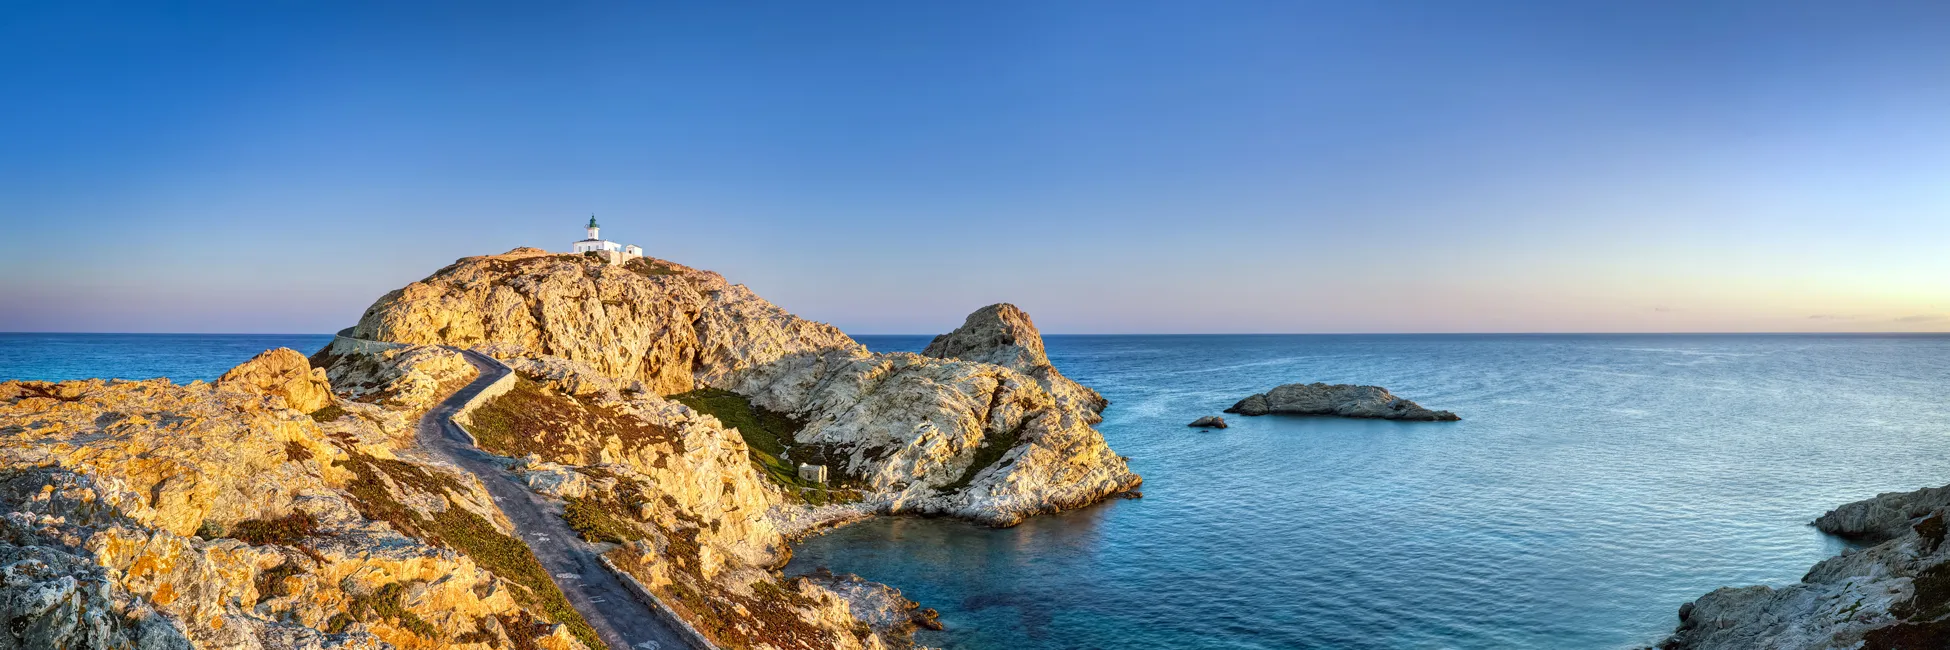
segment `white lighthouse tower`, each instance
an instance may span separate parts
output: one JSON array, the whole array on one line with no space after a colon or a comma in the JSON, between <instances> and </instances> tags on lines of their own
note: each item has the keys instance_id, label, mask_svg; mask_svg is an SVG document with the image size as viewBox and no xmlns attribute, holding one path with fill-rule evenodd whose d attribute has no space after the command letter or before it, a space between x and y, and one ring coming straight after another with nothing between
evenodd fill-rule
<instances>
[{"instance_id":1,"label":"white lighthouse tower","mask_svg":"<svg viewBox=\"0 0 1950 650\"><path fill-rule=\"evenodd\" d=\"M642 249L634 245L628 246L599 238L600 226L592 214L586 226L587 238L573 243L573 252L578 253L597 253L612 264L617 264L642 256Z\"/></svg>"}]
</instances>

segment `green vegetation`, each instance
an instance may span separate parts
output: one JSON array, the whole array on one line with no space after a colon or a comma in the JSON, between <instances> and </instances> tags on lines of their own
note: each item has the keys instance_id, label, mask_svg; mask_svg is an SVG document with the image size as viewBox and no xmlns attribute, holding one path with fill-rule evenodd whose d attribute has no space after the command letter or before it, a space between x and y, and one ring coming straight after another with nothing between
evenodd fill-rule
<instances>
[{"instance_id":1,"label":"green vegetation","mask_svg":"<svg viewBox=\"0 0 1950 650\"><path fill-rule=\"evenodd\" d=\"M572 497L567 500L564 516L566 523L573 529L582 534L586 541L620 543L644 538L643 532L629 520L628 512L622 512L619 504L606 502L587 497Z\"/></svg>"},{"instance_id":2,"label":"green vegetation","mask_svg":"<svg viewBox=\"0 0 1950 650\"><path fill-rule=\"evenodd\" d=\"M697 411L715 416L725 427L736 429L747 444L752 462L765 476L814 505L859 498L857 490L835 488L799 478L795 461L787 456L787 447L796 445L794 437L805 424L787 415L755 405L745 395L714 388L703 388L669 397ZM838 474L838 464L822 457L815 459L809 457L804 460L829 466L829 473ZM814 451L795 446L792 454L810 454Z\"/></svg>"},{"instance_id":3,"label":"green vegetation","mask_svg":"<svg viewBox=\"0 0 1950 650\"><path fill-rule=\"evenodd\" d=\"M381 620L390 621L416 635L428 639L435 639L438 632L433 626L401 606L400 599L405 590L403 583L392 583L382 587L372 595L353 598L348 605L348 612L355 620Z\"/></svg>"},{"instance_id":4,"label":"green vegetation","mask_svg":"<svg viewBox=\"0 0 1950 650\"><path fill-rule=\"evenodd\" d=\"M798 592L797 583L804 578L763 578L750 584L748 596L701 577L697 521L680 514L681 523L675 529L660 529L666 541L662 557L670 563L672 580L657 589L659 597L720 648L749 648L765 646L790 650L814 650L838 646L831 633L808 623L802 613L819 602ZM645 558L635 553L634 547L624 546L607 555L622 571L639 576L651 575Z\"/></svg>"},{"instance_id":5,"label":"green vegetation","mask_svg":"<svg viewBox=\"0 0 1950 650\"><path fill-rule=\"evenodd\" d=\"M626 269L647 277L678 275L679 272L661 263L640 257L628 261L622 266Z\"/></svg>"},{"instance_id":6,"label":"green vegetation","mask_svg":"<svg viewBox=\"0 0 1950 650\"><path fill-rule=\"evenodd\" d=\"M255 519L241 521L231 527L228 537L242 541L253 546L271 544L292 546L305 539L318 534L318 522L311 514L300 511L275 519Z\"/></svg>"},{"instance_id":7,"label":"green vegetation","mask_svg":"<svg viewBox=\"0 0 1950 650\"><path fill-rule=\"evenodd\" d=\"M1026 418L1023 423L1007 432L993 436L985 436L969 466L955 482L942 486L936 490L942 493L949 493L966 488L981 471L999 461L1006 452L1018 444L1022 429L1029 423Z\"/></svg>"},{"instance_id":8,"label":"green vegetation","mask_svg":"<svg viewBox=\"0 0 1950 650\"><path fill-rule=\"evenodd\" d=\"M331 404L310 413L310 417L316 422L321 423L325 423L334 421L347 414L346 410L336 404Z\"/></svg>"},{"instance_id":9,"label":"green vegetation","mask_svg":"<svg viewBox=\"0 0 1950 650\"><path fill-rule=\"evenodd\" d=\"M254 581L255 586L259 595L257 602L261 603L274 597L286 595L283 585L286 578L305 573L295 562L287 561L277 566L260 573Z\"/></svg>"},{"instance_id":10,"label":"green vegetation","mask_svg":"<svg viewBox=\"0 0 1950 650\"><path fill-rule=\"evenodd\" d=\"M598 436L616 436L627 446L654 444L671 444L675 453L683 453L681 438L670 430L608 407L583 401L554 391L527 378L517 377L515 385L507 392L484 403L471 414L472 425L467 427L482 448L492 453L516 457L536 454L553 461L577 465L595 461L585 450L570 442L570 434L577 432Z\"/></svg>"},{"instance_id":11,"label":"green vegetation","mask_svg":"<svg viewBox=\"0 0 1950 650\"><path fill-rule=\"evenodd\" d=\"M447 493L463 491L463 486L450 475L429 473L421 467L397 460L380 459L348 449L348 458L338 463L356 476L346 487L356 507L366 518L390 523L403 533L442 547L455 549L491 572L521 588L514 591L516 602L525 607L538 607L552 619L568 626L572 633L593 649L604 647L596 633L566 599L531 551L519 540L503 534L487 520L454 504ZM430 519L395 499L389 490L386 481L436 497L448 499L448 507Z\"/></svg>"}]
</instances>

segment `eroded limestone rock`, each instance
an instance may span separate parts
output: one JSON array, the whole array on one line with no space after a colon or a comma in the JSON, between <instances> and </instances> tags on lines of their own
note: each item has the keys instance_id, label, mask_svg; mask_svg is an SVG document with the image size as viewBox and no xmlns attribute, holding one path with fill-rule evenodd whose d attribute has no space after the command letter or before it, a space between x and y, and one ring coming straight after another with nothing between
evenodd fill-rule
<instances>
[{"instance_id":1,"label":"eroded limestone rock","mask_svg":"<svg viewBox=\"0 0 1950 650\"><path fill-rule=\"evenodd\" d=\"M305 413L313 412L330 405L333 400L333 392L324 369L311 367L305 355L288 348L277 348L262 353L224 373L215 383L220 388L236 388L283 397L289 407Z\"/></svg>"},{"instance_id":2,"label":"eroded limestone rock","mask_svg":"<svg viewBox=\"0 0 1950 650\"><path fill-rule=\"evenodd\" d=\"M292 385L316 385L314 372L295 373L288 355L275 352L231 373L223 386L152 381L0 382L0 604L11 625L0 632L0 647L335 649L516 647L517 642L560 648L583 647L562 625L538 625L551 615L513 595L520 589L464 551L468 543L494 536L513 542L486 492L465 473L415 456L392 441L408 438L417 412L393 412L377 405L349 403L338 413L307 413L293 407Z\"/></svg>"}]
</instances>

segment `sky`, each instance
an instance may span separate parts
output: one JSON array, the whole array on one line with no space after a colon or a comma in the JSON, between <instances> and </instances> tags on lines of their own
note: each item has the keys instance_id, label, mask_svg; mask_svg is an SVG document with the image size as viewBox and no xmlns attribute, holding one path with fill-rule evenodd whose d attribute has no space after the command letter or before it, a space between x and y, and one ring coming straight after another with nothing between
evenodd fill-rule
<instances>
[{"instance_id":1,"label":"sky","mask_svg":"<svg viewBox=\"0 0 1950 650\"><path fill-rule=\"evenodd\" d=\"M592 213L610 239L642 245L649 255L720 272L793 312L856 333L942 333L983 304L1015 302L1047 333L1950 331L1950 2L1476 1L684 3L39 2L0 3L0 331L326 333L352 324L376 298L462 257L531 246L566 251Z\"/></svg>"}]
</instances>

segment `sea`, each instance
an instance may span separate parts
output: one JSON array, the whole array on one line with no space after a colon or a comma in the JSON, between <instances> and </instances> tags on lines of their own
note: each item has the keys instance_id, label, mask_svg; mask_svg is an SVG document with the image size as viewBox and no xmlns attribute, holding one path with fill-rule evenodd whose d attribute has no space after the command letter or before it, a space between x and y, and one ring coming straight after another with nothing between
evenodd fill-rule
<instances>
[{"instance_id":1,"label":"sea","mask_svg":"<svg viewBox=\"0 0 1950 650\"><path fill-rule=\"evenodd\" d=\"M1815 563L1849 548L1807 524L1833 506L1887 492L1950 484L1950 335L1200 335L1196 336L1049 336L1046 346L1057 368L1112 400L1099 430L1145 479L1142 499L1116 500L998 530L946 519L884 518L841 528L801 542L787 573L824 567L890 584L941 615L946 631L919 633L920 643L948 649L1631 648L1655 643L1676 626L1678 606L1721 586L1793 584ZM0 334L0 379L140 378L210 379L268 346L315 351L330 335L261 336ZM1186 423L1281 383L1314 382L1377 384L1430 408L1454 410L1462 422L1397 422L1290 416L1228 417L1227 430L1192 429ZM919 351L927 336L859 336L875 351Z\"/></svg>"}]
</instances>

